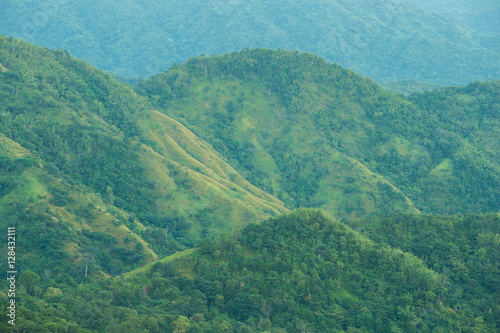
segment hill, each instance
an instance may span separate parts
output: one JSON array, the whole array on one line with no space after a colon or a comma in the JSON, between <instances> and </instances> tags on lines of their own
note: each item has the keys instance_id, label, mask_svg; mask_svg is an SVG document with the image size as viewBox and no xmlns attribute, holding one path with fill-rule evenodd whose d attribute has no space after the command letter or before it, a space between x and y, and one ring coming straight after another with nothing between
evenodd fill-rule
<instances>
[{"instance_id":1,"label":"hill","mask_svg":"<svg viewBox=\"0 0 500 333\"><path fill-rule=\"evenodd\" d=\"M456 26L441 18L394 1L386 0L376 2L365 0L355 2L342 0L328 1L317 0L307 1L282 0L270 2L255 0L243 2L235 1L161 1L157 0L116 2L97 0L82 2L52 0L41 2L30 0L5 0L0 15L0 33L16 37L51 48L62 48L100 68L125 76L151 76L175 63L184 62L192 56L219 54L250 48L260 47L311 52L378 81L414 80L445 84L466 84L473 81L500 78L500 50L498 41Z\"/></svg>"},{"instance_id":2,"label":"hill","mask_svg":"<svg viewBox=\"0 0 500 333\"><path fill-rule=\"evenodd\" d=\"M455 332L469 331L493 332L497 329L498 303L495 292L495 277L498 273L498 258L494 258L495 243L494 232L498 230L499 218L491 215L445 218L399 216L399 225L407 218L413 219L412 227L423 222L434 239L433 256L428 259L426 251L418 251L425 259L386 245L379 245L317 210L299 210L256 225L250 225L232 235L217 240L205 239L197 249L182 252L158 262L146 270L142 269L121 280L94 280L77 286L69 279L56 278L39 281L32 275L19 280L28 289L22 296L25 307L19 320L20 328L82 331L131 332L205 332L209 331L244 332L432 332L436 331ZM439 240L443 236L451 241L468 243L467 257L460 257L453 246ZM418 247L416 238L405 238L404 223L396 238ZM492 271L487 278L473 283L467 276L475 277L485 271ZM374 236L383 234L378 224L374 224ZM455 226L461 230L453 235L449 230ZM435 257L442 258L430 268ZM467 269L459 259L468 260ZM470 234L466 227L475 226ZM491 278L490 285L482 285Z\"/></svg>"},{"instance_id":3,"label":"hill","mask_svg":"<svg viewBox=\"0 0 500 333\"><path fill-rule=\"evenodd\" d=\"M227 164L213 148L176 121L153 110L147 100L105 74L62 51L52 51L10 38L0 37L0 100L0 155L2 163L0 210L1 225L19 225L18 233L26 235L33 233L38 237L22 237L19 254L25 266L43 273L44 269L54 272L63 272L73 265L83 265L85 255L95 258L90 272L115 274L153 259L194 245L200 239L287 211L282 202L252 185ZM72 272L73 277L83 278L83 269ZM57 258L64 260L55 265Z\"/></svg>"},{"instance_id":4,"label":"hill","mask_svg":"<svg viewBox=\"0 0 500 333\"><path fill-rule=\"evenodd\" d=\"M139 84L136 90L60 50L53 51L0 35L0 227L16 226L16 330L23 332L283 332L462 331L493 332L498 330L499 214L440 216L419 215L419 210L443 212L498 211L498 132L499 82L493 81L401 97L346 69L310 54L259 49L210 58L198 57ZM7 308L9 281L0 280L0 306ZM288 213L289 208L320 205L339 217L335 221L320 209L301 209ZM10 330L5 321L0 321L0 331ZM5 268L7 256L0 261Z\"/></svg>"},{"instance_id":5,"label":"hill","mask_svg":"<svg viewBox=\"0 0 500 333\"><path fill-rule=\"evenodd\" d=\"M215 57L198 57L138 84L136 90L147 97L166 114L178 120L214 146L250 181L294 207L321 207L341 218L345 214L351 217L368 216L379 213L385 214L396 209L415 212L440 213L497 212L500 208L499 200L500 176L497 157L499 81L472 84L464 88L451 88L436 92L412 95L410 99L385 91L371 81L335 64L329 64L320 57L304 53L256 49Z\"/></svg>"}]
</instances>

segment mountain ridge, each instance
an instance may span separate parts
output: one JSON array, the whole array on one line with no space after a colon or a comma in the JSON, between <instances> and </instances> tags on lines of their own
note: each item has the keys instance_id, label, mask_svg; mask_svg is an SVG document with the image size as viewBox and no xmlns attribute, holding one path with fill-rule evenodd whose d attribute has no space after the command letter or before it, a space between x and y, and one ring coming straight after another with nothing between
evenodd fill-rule
<instances>
[{"instance_id":1,"label":"mountain ridge","mask_svg":"<svg viewBox=\"0 0 500 333\"><path fill-rule=\"evenodd\" d=\"M489 37L456 26L441 18L398 2L386 0L375 3L365 0L358 2L316 0L305 3L292 0L282 0L269 3L258 1L241 2L233 0L185 3L178 1L166 3L153 0L115 4L94 0L82 4L71 1L63 2L52 0L47 3L8 0L0 17L0 32L53 48L63 48L101 68L128 77L148 77L168 68L173 63L185 62L188 58L202 54L221 54L248 48L292 49L312 52L379 81L390 81L410 79L443 84L466 84L474 81L500 78L500 50L497 43ZM98 20L93 14L101 13Z\"/></svg>"}]
</instances>

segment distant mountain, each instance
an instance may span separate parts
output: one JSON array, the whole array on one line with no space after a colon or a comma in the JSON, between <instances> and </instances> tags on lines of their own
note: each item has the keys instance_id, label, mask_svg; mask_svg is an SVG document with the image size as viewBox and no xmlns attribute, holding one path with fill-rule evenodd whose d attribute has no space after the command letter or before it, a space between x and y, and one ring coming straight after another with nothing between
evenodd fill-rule
<instances>
[{"instance_id":1,"label":"distant mountain","mask_svg":"<svg viewBox=\"0 0 500 333\"><path fill-rule=\"evenodd\" d=\"M294 207L321 207L339 217L344 213L353 218L391 212L396 209L434 213L496 212L500 210L499 123L500 81L471 84L463 88L450 88L435 92L412 95L409 99L385 91L371 81L311 54L257 49L215 57L198 57L138 84L136 90L146 96L166 114L178 120L214 146L250 181Z\"/></svg>"},{"instance_id":2,"label":"distant mountain","mask_svg":"<svg viewBox=\"0 0 500 333\"><path fill-rule=\"evenodd\" d=\"M91 0L83 2L51 0L42 2L31 0L5 0L0 15L0 33L17 37L51 48L62 48L102 69L124 76L150 76L168 68L173 63L183 62L192 56L217 54L257 47L289 49L311 52L378 81L392 81L409 79L444 84L466 84L473 81L500 78L500 47L498 41L458 27L441 18L390 0L376 1L313 0L307 1L286 0L270 1L253 0L244 2L235 0L185 1L134 0L117 2L98 0Z\"/></svg>"},{"instance_id":3,"label":"distant mountain","mask_svg":"<svg viewBox=\"0 0 500 333\"><path fill-rule=\"evenodd\" d=\"M500 2L496 0L478 0L474 1L460 0L397 0L403 3L410 4L414 6L439 15L453 22L466 28L475 30L482 33L487 34L500 35Z\"/></svg>"}]
</instances>

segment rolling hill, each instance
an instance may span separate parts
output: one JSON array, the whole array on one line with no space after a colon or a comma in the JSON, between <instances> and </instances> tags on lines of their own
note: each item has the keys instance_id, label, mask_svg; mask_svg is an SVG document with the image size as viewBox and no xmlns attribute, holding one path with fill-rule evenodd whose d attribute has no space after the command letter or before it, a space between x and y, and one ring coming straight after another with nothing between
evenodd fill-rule
<instances>
[{"instance_id":1,"label":"rolling hill","mask_svg":"<svg viewBox=\"0 0 500 333\"><path fill-rule=\"evenodd\" d=\"M136 90L147 97L166 114L180 121L198 135L208 141L250 181L287 203L291 207L321 207L337 216L363 217L397 210L445 214L499 211L500 173L498 155L498 122L500 94L498 81L471 84L463 88L450 88L435 92L411 95L409 99L383 90L373 82L335 64L329 64L321 58L307 53L256 49L215 57L198 57L138 84Z\"/></svg>"},{"instance_id":2,"label":"rolling hill","mask_svg":"<svg viewBox=\"0 0 500 333\"><path fill-rule=\"evenodd\" d=\"M71 264L81 264L84 254L96 257L94 268L109 273L121 272L123 268L186 248L208 235L216 235L248 223L288 211L280 201L249 183L210 146L176 121L153 110L148 101L103 73L61 51L52 51L10 38L0 37L0 61L3 69L0 73L0 137L2 165L0 209L2 225L19 223L19 233L36 233L40 238L29 239L30 245L24 243L19 256L26 256L26 267L63 271ZM66 264L52 265L61 256ZM44 250L35 254L42 243ZM115 255L119 262L111 264Z\"/></svg>"},{"instance_id":3,"label":"rolling hill","mask_svg":"<svg viewBox=\"0 0 500 333\"><path fill-rule=\"evenodd\" d=\"M23 332L344 332L462 332L493 332L498 330L499 214L439 216L419 212L499 212L499 81L479 82L463 87L403 96L385 91L372 81L312 54L256 49L215 57L198 57L138 84L134 89L61 50L51 50L0 35L0 227L16 226L16 330ZM10 299L7 279L0 280L0 304L5 309ZM336 220L320 209L291 209L303 206L325 208ZM0 332L12 328L0 320Z\"/></svg>"}]
</instances>

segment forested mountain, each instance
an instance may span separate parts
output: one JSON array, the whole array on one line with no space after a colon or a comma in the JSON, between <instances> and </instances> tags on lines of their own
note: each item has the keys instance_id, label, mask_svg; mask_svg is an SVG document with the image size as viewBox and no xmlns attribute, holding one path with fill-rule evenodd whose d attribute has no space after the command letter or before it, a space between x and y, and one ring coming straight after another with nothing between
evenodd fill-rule
<instances>
[{"instance_id":1,"label":"forested mountain","mask_svg":"<svg viewBox=\"0 0 500 333\"><path fill-rule=\"evenodd\" d=\"M474 1L462 0L397 0L403 3L410 4L414 6L439 15L461 26L487 34L500 35L500 3L496 0L478 0Z\"/></svg>"},{"instance_id":2,"label":"forested mountain","mask_svg":"<svg viewBox=\"0 0 500 333\"><path fill-rule=\"evenodd\" d=\"M370 80L312 54L256 49L214 57L198 57L139 83L134 89L61 50L51 50L0 35L0 229L16 226L16 330L20 332L191 332L498 332L500 259L499 146L500 82L492 81L404 96L387 92ZM9 283L3 278L0 282L0 307L7 308ZM424 215L419 212L497 213L450 216ZM13 328L2 319L0 332ZM320 209L293 209L301 207L322 207L336 218ZM7 256L1 257L0 267L6 267ZM6 237L2 237L0 247L6 249Z\"/></svg>"},{"instance_id":3,"label":"forested mountain","mask_svg":"<svg viewBox=\"0 0 500 333\"><path fill-rule=\"evenodd\" d=\"M500 43L495 39L458 27L439 17L391 0L330 1L318 0L301 1L293 0L264 1L260 0L241 1L237 0L184 1L137 0L121 1L88 0L84 2L64 0L35 1L31 0L4 0L0 14L0 33L17 37L51 48L62 48L102 69L126 76L151 76L175 63L182 62L193 56L217 54L257 47L289 49L311 52L378 81L389 81L409 79L445 84L466 84L473 81L500 78Z\"/></svg>"},{"instance_id":4,"label":"forested mountain","mask_svg":"<svg viewBox=\"0 0 500 333\"><path fill-rule=\"evenodd\" d=\"M413 95L408 99L385 91L371 81L311 54L260 49L214 57L198 57L138 84L136 90L146 96L168 115L177 119L215 147L250 181L294 207L321 207L338 216L346 214L352 217L369 216L374 213L386 213L395 209L433 213L497 212L500 208L499 130L500 98L500 81L471 84L464 88L450 88L436 92Z\"/></svg>"},{"instance_id":5,"label":"forested mountain","mask_svg":"<svg viewBox=\"0 0 500 333\"><path fill-rule=\"evenodd\" d=\"M33 233L38 236L21 239L19 256L26 256L25 267L36 266L58 272L67 270L68 266L82 261L85 254L96 258L94 267L110 273L122 272L121 257L128 267L143 258L147 261L193 245L201 238L287 211L280 201L252 185L227 164L211 146L198 138L178 122L151 109L148 101L101 72L61 51L52 51L0 36L0 122L1 166L2 170L0 208L2 224L19 223L18 231ZM77 269L73 274L83 276L83 270ZM63 260L54 265L56 258Z\"/></svg>"}]
</instances>

